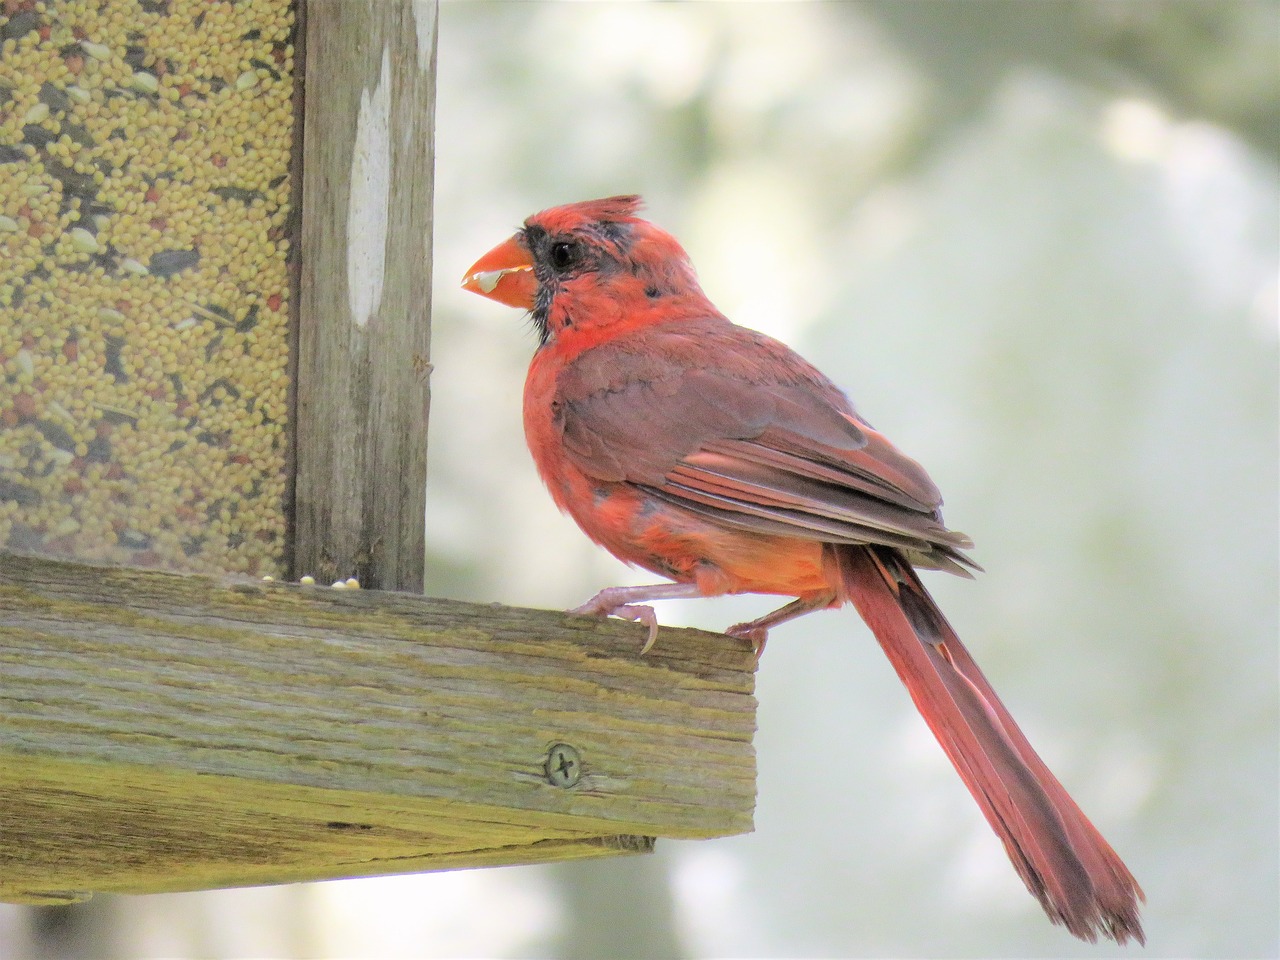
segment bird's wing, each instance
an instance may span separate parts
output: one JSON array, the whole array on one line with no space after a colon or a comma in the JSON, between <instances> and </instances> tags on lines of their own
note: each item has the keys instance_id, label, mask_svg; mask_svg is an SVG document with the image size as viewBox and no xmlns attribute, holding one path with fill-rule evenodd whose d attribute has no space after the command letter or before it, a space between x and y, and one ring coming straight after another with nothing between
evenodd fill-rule
<instances>
[{"instance_id":1,"label":"bird's wing","mask_svg":"<svg viewBox=\"0 0 1280 960\"><path fill-rule=\"evenodd\" d=\"M567 456L580 471L598 480L635 484L654 496L732 528L836 543L881 544L907 550L915 562L962 572L969 540L941 524L939 492L922 468L858 418L846 397L815 369L777 341L719 319L650 327L586 350L560 373L553 407Z\"/></svg>"}]
</instances>

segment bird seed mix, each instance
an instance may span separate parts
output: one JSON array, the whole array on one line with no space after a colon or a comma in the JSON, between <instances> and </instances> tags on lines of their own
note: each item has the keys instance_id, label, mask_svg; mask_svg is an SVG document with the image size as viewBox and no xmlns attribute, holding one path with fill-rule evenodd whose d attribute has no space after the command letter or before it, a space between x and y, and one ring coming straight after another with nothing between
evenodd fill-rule
<instances>
[{"instance_id":1,"label":"bird seed mix","mask_svg":"<svg viewBox=\"0 0 1280 960\"><path fill-rule=\"evenodd\" d=\"M289 0L3 0L0 4L0 548L80 559L176 569L280 575L283 555L287 384L288 249L294 16Z\"/></svg>"}]
</instances>

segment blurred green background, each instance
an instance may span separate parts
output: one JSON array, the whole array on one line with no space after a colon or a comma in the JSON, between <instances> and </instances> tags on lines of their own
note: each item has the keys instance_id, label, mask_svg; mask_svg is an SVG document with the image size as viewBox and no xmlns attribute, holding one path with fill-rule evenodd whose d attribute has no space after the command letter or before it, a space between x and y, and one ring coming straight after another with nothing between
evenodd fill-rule
<instances>
[{"instance_id":1,"label":"blurred green background","mask_svg":"<svg viewBox=\"0 0 1280 960\"><path fill-rule=\"evenodd\" d=\"M1280 251L1280 6L1267 2L880 1L859 3L717 4L443 2L440 12L436 246L429 510L429 594L563 608L610 584L646 581L588 544L541 490L520 437L520 393L534 337L517 314L459 291L464 268L538 208L625 191L645 194L650 217L684 241L709 295L731 318L788 340L848 389L864 415L926 466L946 495L948 523L973 535L986 573L974 584L932 574L927 582L1039 750L1132 868L1147 891L1147 949L1081 945L1044 919L853 612L816 614L775 632L759 672L759 799L755 834L723 841L663 844L654 858L190 895L99 899L70 910L0 910L0 956L985 957L1275 957L1280 950L1277 490L1277 255ZM769 608L767 598L663 604L664 621L718 628Z\"/></svg>"}]
</instances>

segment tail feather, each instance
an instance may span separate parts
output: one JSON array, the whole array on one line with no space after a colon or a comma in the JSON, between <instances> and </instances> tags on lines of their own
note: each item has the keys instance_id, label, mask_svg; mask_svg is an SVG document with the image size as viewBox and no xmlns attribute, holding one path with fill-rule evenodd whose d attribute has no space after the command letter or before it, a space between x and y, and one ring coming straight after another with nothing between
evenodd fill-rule
<instances>
[{"instance_id":1,"label":"tail feather","mask_svg":"<svg viewBox=\"0 0 1280 960\"><path fill-rule=\"evenodd\" d=\"M1099 932L1121 944L1131 938L1145 943L1137 908L1144 895L1129 871L1033 749L909 565L896 552L879 548L839 547L837 559L847 595L873 631L920 712L1002 842L1017 872L1051 919L1082 939L1095 941Z\"/></svg>"}]
</instances>

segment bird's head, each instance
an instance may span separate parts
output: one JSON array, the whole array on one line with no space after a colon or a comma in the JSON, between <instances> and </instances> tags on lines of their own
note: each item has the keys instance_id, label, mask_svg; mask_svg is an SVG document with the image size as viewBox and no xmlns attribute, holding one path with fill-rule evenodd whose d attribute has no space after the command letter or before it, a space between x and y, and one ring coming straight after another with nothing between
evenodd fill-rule
<instances>
[{"instance_id":1,"label":"bird's head","mask_svg":"<svg viewBox=\"0 0 1280 960\"><path fill-rule=\"evenodd\" d=\"M505 304L529 310L544 344L570 328L601 335L638 325L679 318L692 305L704 314L715 309L705 300L687 255L673 236L635 215L642 203L638 196L618 196L550 208L528 218L518 232L480 258L467 272L462 281L463 288Z\"/></svg>"}]
</instances>

